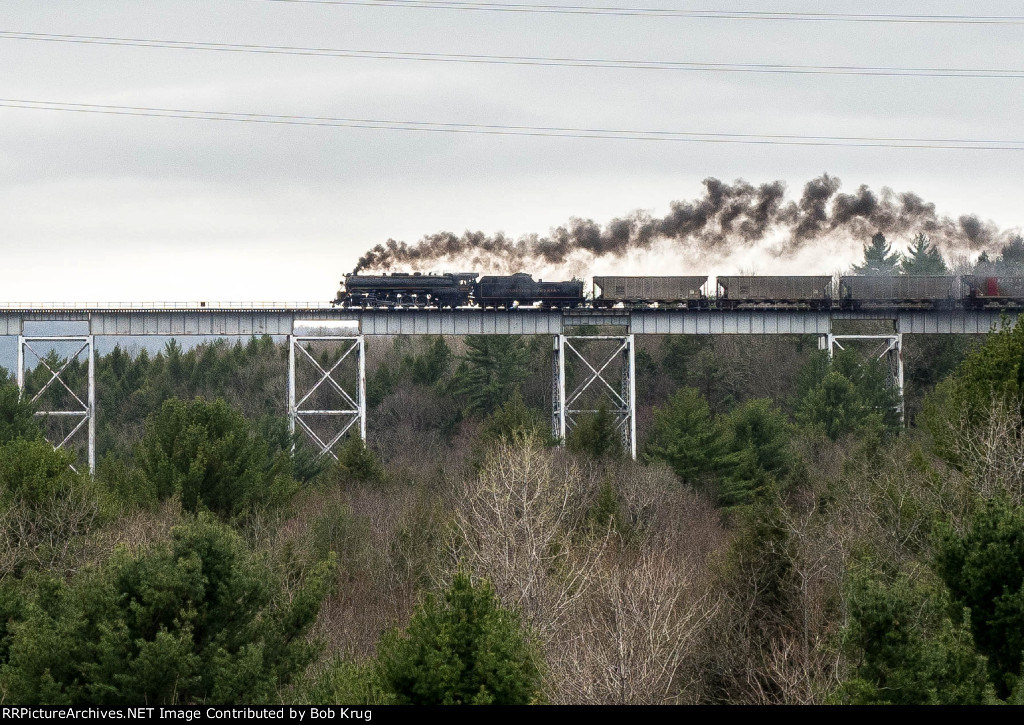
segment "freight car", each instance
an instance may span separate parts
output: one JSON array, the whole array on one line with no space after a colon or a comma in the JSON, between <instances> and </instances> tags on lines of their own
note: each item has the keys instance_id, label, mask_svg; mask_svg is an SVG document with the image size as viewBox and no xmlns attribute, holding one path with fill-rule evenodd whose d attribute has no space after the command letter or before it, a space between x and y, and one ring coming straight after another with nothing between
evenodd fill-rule
<instances>
[{"instance_id":1,"label":"freight car","mask_svg":"<svg viewBox=\"0 0 1024 725\"><path fill-rule=\"evenodd\" d=\"M718 276L717 281L718 292L716 305L721 309L735 309L755 307L775 307L779 306L815 309L826 309L832 306L832 276Z\"/></svg>"},{"instance_id":2,"label":"freight car","mask_svg":"<svg viewBox=\"0 0 1024 725\"><path fill-rule=\"evenodd\" d=\"M706 307L707 299L702 290L709 277L705 276L651 276L639 277L617 276L598 276L593 278L595 307L612 307L620 303L626 306L658 304L660 306L679 306L691 309Z\"/></svg>"},{"instance_id":3,"label":"freight car","mask_svg":"<svg viewBox=\"0 0 1024 725\"><path fill-rule=\"evenodd\" d=\"M855 310L867 307L914 307L933 308L937 307L952 308L963 298L960 277L944 275L893 275L889 276L844 276L840 278L840 299L842 308Z\"/></svg>"},{"instance_id":4,"label":"freight car","mask_svg":"<svg viewBox=\"0 0 1024 725\"><path fill-rule=\"evenodd\" d=\"M963 299L965 307L981 308L990 307L1019 307L1024 306L1024 277L1014 276L992 276L966 275L962 277L963 292Z\"/></svg>"}]
</instances>

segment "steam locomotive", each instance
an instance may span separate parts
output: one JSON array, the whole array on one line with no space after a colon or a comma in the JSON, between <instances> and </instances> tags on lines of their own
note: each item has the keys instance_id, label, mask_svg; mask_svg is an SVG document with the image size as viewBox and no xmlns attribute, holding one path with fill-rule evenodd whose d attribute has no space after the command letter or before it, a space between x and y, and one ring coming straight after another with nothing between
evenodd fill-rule
<instances>
[{"instance_id":1,"label":"steam locomotive","mask_svg":"<svg viewBox=\"0 0 1024 725\"><path fill-rule=\"evenodd\" d=\"M481 277L476 273L450 273L438 275L415 273L394 273L381 275L346 275L334 304L346 307L387 307L405 306L425 308L451 308L470 305L495 308L538 305L542 307L575 307L584 303L583 282L579 280L556 282L535 281L530 274L520 273L504 276L489 275Z\"/></svg>"},{"instance_id":2,"label":"steam locomotive","mask_svg":"<svg viewBox=\"0 0 1024 725\"><path fill-rule=\"evenodd\" d=\"M664 307L678 309L812 309L816 310L903 309L997 309L1024 308L1024 277L967 275L867 276L840 276L837 280L830 276L717 276L714 294L707 294L708 276L594 276L592 296L585 297L583 280L545 282L525 273L507 275L394 273L378 275L347 274L333 304L348 308L442 308L473 307L497 309L519 307L561 308Z\"/></svg>"}]
</instances>

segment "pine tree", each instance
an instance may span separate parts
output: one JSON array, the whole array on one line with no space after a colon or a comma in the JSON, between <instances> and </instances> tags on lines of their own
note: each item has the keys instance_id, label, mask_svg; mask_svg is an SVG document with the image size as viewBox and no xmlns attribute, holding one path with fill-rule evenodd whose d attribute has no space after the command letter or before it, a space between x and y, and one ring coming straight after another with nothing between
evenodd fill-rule
<instances>
[{"instance_id":1,"label":"pine tree","mask_svg":"<svg viewBox=\"0 0 1024 725\"><path fill-rule=\"evenodd\" d=\"M32 405L26 399L22 397L16 385L4 383L0 376L0 445L19 438L34 439L41 437L42 433L34 417Z\"/></svg>"},{"instance_id":2,"label":"pine tree","mask_svg":"<svg viewBox=\"0 0 1024 725\"><path fill-rule=\"evenodd\" d=\"M854 269L858 274L867 275L894 275L901 260L898 252L891 252L891 246L880 231L873 236L870 244L864 246L863 250L864 256L864 262L860 265L854 265Z\"/></svg>"},{"instance_id":3,"label":"pine tree","mask_svg":"<svg viewBox=\"0 0 1024 725\"><path fill-rule=\"evenodd\" d=\"M542 673L537 653L516 613L503 608L489 583L485 581L474 584L467 573L459 572L441 598L430 596L418 607L404 633L393 630L381 642L379 657L382 683L393 692L397 704L529 704L538 697Z\"/></svg>"},{"instance_id":4,"label":"pine tree","mask_svg":"<svg viewBox=\"0 0 1024 725\"><path fill-rule=\"evenodd\" d=\"M937 275L944 274L948 271L944 260L935 245L931 243L927 235L920 233L915 238L902 259L900 267L901 273L909 275Z\"/></svg>"},{"instance_id":5,"label":"pine tree","mask_svg":"<svg viewBox=\"0 0 1024 725\"><path fill-rule=\"evenodd\" d=\"M853 665L852 677L842 685L835 699L845 704L893 704L912 705L935 704L982 704L993 700L985 673L985 660L975 651L969 629L952 621L947 613L952 611L948 594L940 584L913 582L903 575L889 585L862 573L854 573L849 594L849 621L842 641L849 660Z\"/></svg>"},{"instance_id":6,"label":"pine tree","mask_svg":"<svg viewBox=\"0 0 1024 725\"><path fill-rule=\"evenodd\" d=\"M998 498L989 501L975 514L969 532L961 538L948 528L939 548L938 572L949 587L957 604L968 609L971 629L978 650L987 656L990 675L1000 696L1008 697L1021 676L1024 663L1024 508Z\"/></svg>"},{"instance_id":7,"label":"pine tree","mask_svg":"<svg viewBox=\"0 0 1024 725\"><path fill-rule=\"evenodd\" d=\"M209 401L199 398L185 402L172 397L147 419L145 435L139 449L139 463L146 477L153 485L158 499L180 496L183 507L188 511L209 510L227 518L252 508L284 499L292 492L293 482L282 473L287 470L272 455L267 443L238 411L222 400Z\"/></svg>"},{"instance_id":8,"label":"pine tree","mask_svg":"<svg viewBox=\"0 0 1024 725\"><path fill-rule=\"evenodd\" d=\"M467 396L469 411L485 414L491 413L508 400L528 375L529 352L519 336L506 335L471 335L466 337L467 352L455 382L456 392Z\"/></svg>"},{"instance_id":9,"label":"pine tree","mask_svg":"<svg viewBox=\"0 0 1024 725\"><path fill-rule=\"evenodd\" d=\"M24 705L88 705L257 704L269 702L314 660L319 648L306 638L334 576L330 559L316 566L300 589L286 593L274 569L247 548L240 534L206 515L191 523L173 529L171 542L155 544L136 556L123 549L98 570L85 570L69 583L53 579L41 583L25 600L19 622L9 624L8 658L0 670L0 690L9 701Z\"/></svg>"},{"instance_id":10,"label":"pine tree","mask_svg":"<svg viewBox=\"0 0 1024 725\"><path fill-rule=\"evenodd\" d=\"M606 456L615 457L622 454L622 441L615 418L608 409L607 403L602 402L596 414L587 416L580 420L567 436L566 446L572 451L586 454L597 459Z\"/></svg>"},{"instance_id":11,"label":"pine tree","mask_svg":"<svg viewBox=\"0 0 1024 725\"><path fill-rule=\"evenodd\" d=\"M1024 237L1017 235L1011 242L1002 248L1000 258L996 265L1001 273L1017 275L1024 274Z\"/></svg>"},{"instance_id":12,"label":"pine tree","mask_svg":"<svg viewBox=\"0 0 1024 725\"><path fill-rule=\"evenodd\" d=\"M660 460L666 462L684 482L695 483L702 476L716 470L722 452L721 433L712 416L707 402L695 388L681 388L663 407L655 409L653 427L645 449L644 458L648 461Z\"/></svg>"}]
</instances>

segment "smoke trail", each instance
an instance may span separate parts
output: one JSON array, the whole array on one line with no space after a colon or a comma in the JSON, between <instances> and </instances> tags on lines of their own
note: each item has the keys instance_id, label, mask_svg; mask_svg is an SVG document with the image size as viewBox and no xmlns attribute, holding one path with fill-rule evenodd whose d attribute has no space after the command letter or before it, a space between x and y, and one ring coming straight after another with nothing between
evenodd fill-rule
<instances>
[{"instance_id":1,"label":"smoke trail","mask_svg":"<svg viewBox=\"0 0 1024 725\"><path fill-rule=\"evenodd\" d=\"M924 232L944 253L994 251L1011 240L1013 234L973 215L951 218L937 214L935 206L912 192L897 193L886 187L877 193L863 185L851 193L840 193L840 179L825 174L806 183L799 199L787 201L785 182L776 181L755 186L741 179L731 184L712 178L704 179L705 194L696 200L671 202L669 214L657 219L640 210L602 226L592 220L575 218L544 236L531 235L515 240L501 234L491 235L468 231L461 235L445 232L429 235L412 245L392 240L376 245L360 258L354 272L396 269L431 270L441 261L458 262L474 270L520 271L539 264L558 265L583 255L593 258L619 257L663 243L679 251L697 254L710 263L738 250L762 247L776 257L789 257L826 240L867 242L873 234L880 231L894 241L908 241L912 236Z\"/></svg>"}]
</instances>

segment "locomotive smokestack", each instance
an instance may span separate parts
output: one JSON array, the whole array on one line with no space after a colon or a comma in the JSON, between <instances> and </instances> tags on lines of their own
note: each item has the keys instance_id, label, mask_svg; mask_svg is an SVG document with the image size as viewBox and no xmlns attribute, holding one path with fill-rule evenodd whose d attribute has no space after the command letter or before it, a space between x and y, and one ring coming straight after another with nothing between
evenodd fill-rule
<instances>
[{"instance_id":1,"label":"locomotive smokestack","mask_svg":"<svg viewBox=\"0 0 1024 725\"><path fill-rule=\"evenodd\" d=\"M354 272L366 270L383 271L394 267L433 268L443 261L456 261L474 269L514 272L542 265L559 265L581 255L585 258L619 257L664 242L681 251L699 254L710 261L721 259L738 250L762 247L775 256L790 256L825 240L852 240L862 243L878 231L891 238L907 238L923 232L946 253L994 251L1011 240L1012 234L971 214L954 219L937 214L935 206L912 192L895 192L885 186L877 193L862 185L852 193L839 193L840 179L825 174L806 183L799 199L786 201L786 186L781 180L755 186L742 180L729 184L714 178L704 179L705 194L696 200L671 202L669 214L657 219L640 210L602 226L592 220L573 218L544 237L533 235L514 240L503 235L487 235L482 232L436 233L412 245L391 239L368 250L357 262Z\"/></svg>"}]
</instances>

